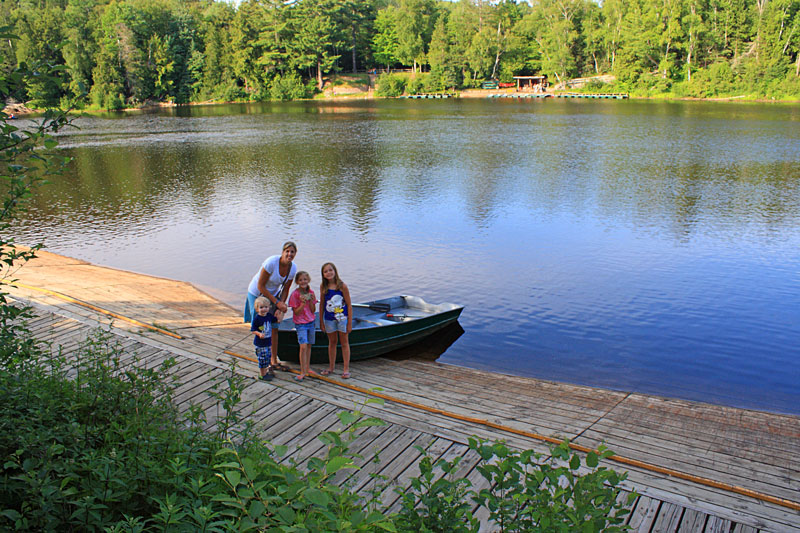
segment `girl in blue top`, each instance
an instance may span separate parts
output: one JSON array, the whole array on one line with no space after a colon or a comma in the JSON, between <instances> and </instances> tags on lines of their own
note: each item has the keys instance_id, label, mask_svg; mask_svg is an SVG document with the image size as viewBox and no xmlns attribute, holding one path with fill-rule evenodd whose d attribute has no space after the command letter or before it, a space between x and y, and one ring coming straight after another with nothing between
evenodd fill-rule
<instances>
[{"instance_id":1,"label":"girl in blue top","mask_svg":"<svg viewBox=\"0 0 800 533\"><path fill-rule=\"evenodd\" d=\"M329 262L324 264L321 269L322 281L320 289L320 300L322 304L320 325L323 333L327 333L328 341L329 368L322 371L322 375L328 375L334 372L337 352L337 343L341 343L342 349L343 366L342 379L350 378L349 364L350 360L350 349L348 336L352 329L352 310L349 290L346 284L339 278L337 269L333 263Z\"/></svg>"}]
</instances>

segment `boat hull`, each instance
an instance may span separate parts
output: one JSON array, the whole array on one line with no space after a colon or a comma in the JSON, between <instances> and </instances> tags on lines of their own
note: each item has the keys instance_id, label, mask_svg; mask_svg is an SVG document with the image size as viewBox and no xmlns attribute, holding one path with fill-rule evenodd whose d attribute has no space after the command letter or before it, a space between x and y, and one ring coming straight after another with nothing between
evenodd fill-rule
<instances>
[{"instance_id":1,"label":"boat hull","mask_svg":"<svg viewBox=\"0 0 800 533\"><path fill-rule=\"evenodd\" d=\"M349 336L352 361L375 357L416 343L457 321L464 307L448 304L430 305L415 297L402 296L371 302L362 306L378 304L391 305L390 311L381 313L362 307L353 309L353 328ZM279 357L283 360L298 361L299 349L296 332L290 317L282 322L279 329ZM311 363L316 364L328 363L328 338L319 328L317 323L316 339L311 351ZM341 361L341 346L337 350L337 360ZM407 301L421 305L407 306ZM405 317L389 319L392 315Z\"/></svg>"}]
</instances>

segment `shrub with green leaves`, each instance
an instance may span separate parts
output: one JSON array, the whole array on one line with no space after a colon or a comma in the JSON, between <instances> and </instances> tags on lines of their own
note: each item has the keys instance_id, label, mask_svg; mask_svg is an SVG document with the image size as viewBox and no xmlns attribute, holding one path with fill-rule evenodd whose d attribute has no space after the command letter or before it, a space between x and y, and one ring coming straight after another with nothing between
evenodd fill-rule
<instances>
[{"instance_id":1,"label":"shrub with green leaves","mask_svg":"<svg viewBox=\"0 0 800 533\"><path fill-rule=\"evenodd\" d=\"M389 74L383 74L378 77L376 84L376 93L378 96L391 97L401 96L405 90L407 82L407 78L404 76Z\"/></svg>"},{"instance_id":2,"label":"shrub with green leaves","mask_svg":"<svg viewBox=\"0 0 800 533\"><path fill-rule=\"evenodd\" d=\"M415 446L423 455L419 465L420 474L410 480L410 485L408 489L397 487L397 491L401 496L402 508L395 520L398 531L413 532L457 533L475 531L479 524L470 512L472 507L468 497L471 493L469 489L471 485L467 479L454 477L462 457L456 457L451 462L443 458L434 461L423 448ZM443 475L437 475L436 469L440 470Z\"/></svg>"},{"instance_id":3,"label":"shrub with green leaves","mask_svg":"<svg viewBox=\"0 0 800 533\"><path fill-rule=\"evenodd\" d=\"M599 464L614 453L601 446L597 452L588 453L582 463L580 454L572 452L567 441L551 448L549 460L531 450L523 451L510 449L502 442L490 443L472 438L469 443L470 450L478 453L480 460L476 468L487 482L488 487L478 491L471 490L469 481L452 476L459 462L458 458L449 462L441 458L434 462L427 455L420 463L420 476L411 480L411 488L402 495L402 510L398 513L397 526L400 531L415 532L467 532L479 530L479 525L471 513L472 507L486 507L493 527L502 532L584 533L625 531L629 528L623 522L636 495L632 492L625 503L619 500L619 483L627 477Z\"/></svg>"},{"instance_id":4,"label":"shrub with green leaves","mask_svg":"<svg viewBox=\"0 0 800 533\"><path fill-rule=\"evenodd\" d=\"M608 532L623 531L627 528L622 523L635 494L631 494L626 505L617 500L620 492L619 483L627 478L599 464L600 460L613 456L612 452L600 445L599 453L587 453L583 464L589 471L581 474L581 456L571 450L567 441L550 448L550 460L543 460L542 456L532 451L515 451L501 442L491 444L471 439L469 448L479 453L483 462L478 468L481 473L490 483L490 488L481 490L473 499L475 503L486 506L490 511L490 518L505 532L537 531L546 532Z\"/></svg>"},{"instance_id":5,"label":"shrub with green leaves","mask_svg":"<svg viewBox=\"0 0 800 533\"><path fill-rule=\"evenodd\" d=\"M0 528L17 530L144 531L258 531L272 529L291 531L393 531L390 520L353 492L330 481L338 471L354 467L354 458L347 447L360 428L383 423L356 411L339 413L344 428L319 435L328 448L323 456L310 459L304 467L279 461L287 449L259 441L238 412L245 380L233 369L220 383L218 399L224 412L215 431L204 430L206 423L202 410L192 409L183 417L171 403L168 370L175 362L169 359L157 370L121 365L122 351L100 333L79 349L80 360L76 363L58 354L45 358L46 366L31 358L0 369L0 393L7 399L0 417L0 454L7 458L0 469Z\"/></svg>"},{"instance_id":6,"label":"shrub with green leaves","mask_svg":"<svg viewBox=\"0 0 800 533\"><path fill-rule=\"evenodd\" d=\"M424 73L420 73L409 79L406 85L406 93L414 95L424 93L426 90L426 84L431 75Z\"/></svg>"},{"instance_id":7,"label":"shrub with green leaves","mask_svg":"<svg viewBox=\"0 0 800 533\"><path fill-rule=\"evenodd\" d=\"M277 74L272 80L269 91L269 97L273 100L289 100L306 98L310 92L298 74L292 73L284 75Z\"/></svg>"}]
</instances>

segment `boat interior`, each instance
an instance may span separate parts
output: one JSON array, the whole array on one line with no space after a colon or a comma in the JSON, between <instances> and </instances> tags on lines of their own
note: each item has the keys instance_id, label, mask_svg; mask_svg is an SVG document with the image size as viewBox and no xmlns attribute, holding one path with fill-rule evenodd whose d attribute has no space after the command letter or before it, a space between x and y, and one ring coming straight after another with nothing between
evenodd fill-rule
<instances>
[{"instance_id":1,"label":"boat interior","mask_svg":"<svg viewBox=\"0 0 800 533\"><path fill-rule=\"evenodd\" d=\"M385 326L418 319L457 309L462 307L451 303L431 304L416 296L403 295L362 303L354 303L352 308L353 312L353 329L364 329ZM280 330L290 330L294 328L291 318L286 318L280 325Z\"/></svg>"}]
</instances>

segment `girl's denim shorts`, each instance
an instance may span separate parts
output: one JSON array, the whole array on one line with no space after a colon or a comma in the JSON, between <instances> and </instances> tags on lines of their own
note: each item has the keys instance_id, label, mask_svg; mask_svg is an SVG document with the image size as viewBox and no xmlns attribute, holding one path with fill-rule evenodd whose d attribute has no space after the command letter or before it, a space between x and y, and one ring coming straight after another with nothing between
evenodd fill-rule
<instances>
[{"instance_id":1,"label":"girl's denim shorts","mask_svg":"<svg viewBox=\"0 0 800 533\"><path fill-rule=\"evenodd\" d=\"M338 332L347 333L347 319L338 321L336 320L324 320L326 333Z\"/></svg>"},{"instance_id":2,"label":"girl's denim shorts","mask_svg":"<svg viewBox=\"0 0 800 533\"><path fill-rule=\"evenodd\" d=\"M315 335L316 325L314 321L308 323L302 324L295 324L295 328L297 333L298 339L298 344L309 344L313 345L315 342Z\"/></svg>"}]
</instances>

